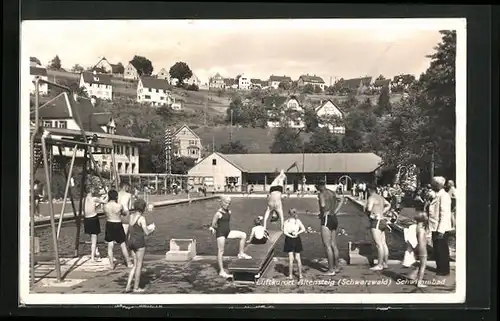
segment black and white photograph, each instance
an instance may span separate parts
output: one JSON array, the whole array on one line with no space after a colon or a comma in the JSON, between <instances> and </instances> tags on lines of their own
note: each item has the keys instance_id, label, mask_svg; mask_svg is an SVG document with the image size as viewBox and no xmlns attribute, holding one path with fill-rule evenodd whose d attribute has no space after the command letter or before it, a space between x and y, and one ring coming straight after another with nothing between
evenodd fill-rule
<instances>
[{"instance_id":1,"label":"black and white photograph","mask_svg":"<svg viewBox=\"0 0 500 321\"><path fill-rule=\"evenodd\" d=\"M21 23L21 101L19 294L22 304L174 304L465 303L466 221L466 19L405 19L92 20L28 20Z\"/></svg>"}]
</instances>

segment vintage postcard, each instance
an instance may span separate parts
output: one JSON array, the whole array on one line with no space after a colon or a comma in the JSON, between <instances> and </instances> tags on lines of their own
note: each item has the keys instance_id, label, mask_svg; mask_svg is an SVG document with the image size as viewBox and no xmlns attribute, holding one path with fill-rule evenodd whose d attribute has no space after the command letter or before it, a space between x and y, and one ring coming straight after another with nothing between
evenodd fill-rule
<instances>
[{"instance_id":1,"label":"vintage postcard","mask_svg":"<svg viewBox=\"0 0 500 321\"><path fill-rule=\"evenodd\" d=\"M20 303L25 305L50 304L107 304L116 305L338 303L465 303L466 221L466 19L285 19L281 20L92 20L24 21L21 27L21 121Z\"/></svg>"}]
</instances>

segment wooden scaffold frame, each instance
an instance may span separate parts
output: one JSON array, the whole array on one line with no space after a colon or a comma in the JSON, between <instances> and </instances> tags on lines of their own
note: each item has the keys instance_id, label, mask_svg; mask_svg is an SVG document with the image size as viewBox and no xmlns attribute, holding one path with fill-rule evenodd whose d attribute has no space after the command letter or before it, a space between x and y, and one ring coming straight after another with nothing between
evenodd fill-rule
<instances>
[{"instance_id":1,"label":"wooden scaffold frame","mask_svg":"<svg viewBox=\"0 0 500 321\"><path fill-rule=\"evenodd\" d=\"M61 89L71 94L71 89L56 83L38 78L35 81L35 88L34 129L31 134L30 147L30 189L31 193L30 220L30 231L31 255L30 260L31 284L34 285L35 275L35 198L34 188L35 174L41 162L35 160L35 143L41 143L43 163L45 175L50 215L50 224L52 232L56 276L59 282L62 278L58 248L58 240L62 224L64 209L69 195L76 224L75 257L79 257L80 235L81 225L83 214L83 199L85 195L85 188L88 179L89 165L89 159L94 170L97 174L106 192L107 189L92 151L93 148L111 149L111 162L110 181L118 186L121 181L116 169L113 140L109 138L100 138L95 134L88 133L84 130L82 120L77 108L73 108L73 100L69 101L76 122L80 128L80 131L58 128L44 128L40 127L39 110L39 86L41 82ZM60 158L65 160L63 166L66 182L61 212L57 227L56 225L51 186L52 178L49 161L49 156L48 146L52 152L53 146L57 146ZM71 188L71 178L78 149L84 151L82 176L80 187L80 199L78 212ZM62 152L62 147L68 147L73 148L73 153L68 171L66 167L66 160Z\"/></svg>"}]
</instances>

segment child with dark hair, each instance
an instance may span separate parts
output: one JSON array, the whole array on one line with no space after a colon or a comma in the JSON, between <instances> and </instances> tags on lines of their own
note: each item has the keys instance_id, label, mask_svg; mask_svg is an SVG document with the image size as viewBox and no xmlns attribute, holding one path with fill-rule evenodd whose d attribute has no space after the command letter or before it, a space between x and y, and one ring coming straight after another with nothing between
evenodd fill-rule
<instances>
[{"instance_id":1,"label":"child with dark hair","mask_svg":"<svg viewBox=\"0 0 500 321\"><path fill-rule=\"evenodd\" d=\"M111 269L114 269L114 262L113 253L114 243L119 244L128 267L132 267L132 265L125 241L126 241L126 235L122 223L122 216L126 214L122 205L118 203L118 193L115 189L108 192L108 202L104 205L103 209L106 216L105 241L108 242L108 257Z\"/></svg>"},{"instance_id":2,"label":"child with dark hair","mask_svg":"<svg viewBox=\"0 0 500 321\"><path fill-rule=\"evenodd\" d=\"M251 231L249 239L248 239L247 243L256 244L265 244L267 241L269 237L268 233L264 228L262 224L263 220L263 216L258 216L254 221L254 226Z\"/></svg>"},{"instance_id":3,"label":"child with dark hair","mask_svg":"<svg viewBox=\"0 0 500 321\"><path fill-rule=\"evenodd\" d=\"M154 224L147 225L145 217L143 215L147 206L145 200L141 199L137 199L133 204L133 211L130 215L130 226L128 231L127 240L128 248L130 249L134 264L131 269L128 279L125 291L130 292L131 290L132 280L134 280L133 292L144 292L144 289L139 288L140 279L146 245L146 236L152 233L156 229Z\"/></svg>"}]
</instances>

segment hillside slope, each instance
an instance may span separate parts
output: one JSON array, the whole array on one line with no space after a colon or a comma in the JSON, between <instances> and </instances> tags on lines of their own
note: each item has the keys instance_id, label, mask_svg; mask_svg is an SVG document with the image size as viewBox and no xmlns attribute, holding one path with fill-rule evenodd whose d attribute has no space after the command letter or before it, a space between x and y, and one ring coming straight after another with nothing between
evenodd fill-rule
<instances>
[{"instance_id":1,"label":"hillside slope","mask_svg":"<svg viewBox=\"0 0 500 321\"><path fill-rule=\"evenodd\" d=\"M248 149L248 153L269 153L272 144L277 130L278 129L248 128L232 127L232 141L239 141ZM231 133L231 128L227 126L220 126L218 127L192 127L195 133L201 138L204 148L209 152L211 152L213 143L215 143L215 148L230 141ZM302 133L301 138L305 140L309 140L310 134Z\"/></svg>"}]
</instances>

